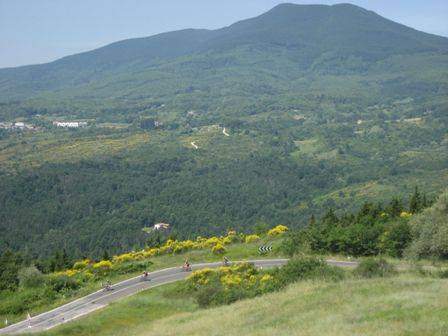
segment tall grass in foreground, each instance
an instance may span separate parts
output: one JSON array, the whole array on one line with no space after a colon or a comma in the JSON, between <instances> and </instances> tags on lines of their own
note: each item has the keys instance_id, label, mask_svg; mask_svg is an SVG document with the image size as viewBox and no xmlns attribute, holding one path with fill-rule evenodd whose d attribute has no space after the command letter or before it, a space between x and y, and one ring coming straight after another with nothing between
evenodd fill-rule
<instances>
[{"instance_id":1,"label":"tall grass in foreground","mask_svg":"<svg viewBox=\"0 0 448 336\"><path fill-rule=\"evenodd\" d=\"M147 326L147 330L132 335L144 336L155 335L279 335L329 335L333 336L362 335L448 335L448 281L439 279L417 278L409 274L391 278L378 278L366 280L354 279L330 283L326 282L306 281L292 285L287 290L266 295L260 297L213 309L181 314L157 321Z\"/></svg>"}]
</instances>

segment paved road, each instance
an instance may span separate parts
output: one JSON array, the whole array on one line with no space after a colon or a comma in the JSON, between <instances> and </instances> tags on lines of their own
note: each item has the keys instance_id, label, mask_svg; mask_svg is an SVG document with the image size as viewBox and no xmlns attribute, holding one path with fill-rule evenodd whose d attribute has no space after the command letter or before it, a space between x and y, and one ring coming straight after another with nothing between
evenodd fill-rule
<instances>
[{"instance_id":1,"label":"paved road","mask_svg":"<svg viewBox=\"0 0 448 336\"><path fill-rule=\"evenodd\" d=\"M16 334L30 332L35 332L47 330L85 315L104 307L110 303L118 300L124 297L132 295L146 289L166 284L183 279L191 273L184 272L181 267L173 267L150 273L150 281L142 281L140 276L123 281L112 286L112 290L108 291L101 290L81 298L42 314L35 316L30 319L9 326L0 330L0 334ZM286 263L288 259L267 259L265 260L256 260L248 261L253 263L258 267L268 268L282 265ZM347 262L331 260L327 260L327 263L337 266L346 267L353 267L358 264L355 262ZM218 267L222 265L221 261L212 263L204 263L192 265L193 270L209 267Z\"/></svg>"}]
</instances>

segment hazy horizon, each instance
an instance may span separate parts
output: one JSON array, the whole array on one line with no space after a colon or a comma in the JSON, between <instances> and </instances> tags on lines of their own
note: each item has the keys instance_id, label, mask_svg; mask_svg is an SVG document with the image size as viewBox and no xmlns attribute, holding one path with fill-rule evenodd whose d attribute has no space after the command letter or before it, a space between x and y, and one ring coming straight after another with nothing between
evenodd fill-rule
<instances>
[{"instance_id":1,"label":"hazy horizon","mask_svg":"<svg viewBox=\"0 0 448 336\"><path fill-rule=\"evenodd\" d=\"M0 0L0 49L0 68L50 62L62 57L94 49L121 40L149 36L164 32L188 28L198 28L215 29L229 25L237 21L260 15L278 4L287 2L301 4L331 4L348 2L373 11L389 19L425 32L448 37L448 2L439 0L421 1L415 0L397 0L392 3L388 0L322 1L301 1L249 0L242 3L236 0L231 0L221 3L215 3L204 0L194 0L187 3L179 0L151 1L133 0L125 2L101 0L93 2L82 0L75 2L64 0L56 2L49 0L42 0L38 2L28 2L24 0Z\"/></svg>"}]
</instances>

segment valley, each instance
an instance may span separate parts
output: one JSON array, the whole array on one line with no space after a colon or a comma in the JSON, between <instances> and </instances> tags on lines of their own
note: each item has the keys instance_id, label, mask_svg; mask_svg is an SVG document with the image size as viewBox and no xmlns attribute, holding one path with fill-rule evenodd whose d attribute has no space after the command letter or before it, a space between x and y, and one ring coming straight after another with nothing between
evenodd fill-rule
<instances>
[{"instance_id":1,"label":"valley","mask_svg":"<svg viewBox=\"0 0 448 336\"><path fill-rule=\"evenodd\" d=\"M47 63L0 69L0 334L32 333L38 335L344 335L444 335L448 334L448 38L419 31L352 4L306 5L277 4L260 15L214 29L182 29L144 37L124 39ZM109 20L108 10L126 2L111 2L102 9L100 22ZM146 23L155 24L148 13L140 12ZM174 23L174 9L162 19ZM51 20L36 28L35 39ZM113 26L125 30L130 27L118 21ZM66 8L83 7L75 1ZM195 16L186 8L182 16ZM81 21L93 19L83 13ZM126 9L112 14L127 15Z\"/></svg>"}]
</instances>

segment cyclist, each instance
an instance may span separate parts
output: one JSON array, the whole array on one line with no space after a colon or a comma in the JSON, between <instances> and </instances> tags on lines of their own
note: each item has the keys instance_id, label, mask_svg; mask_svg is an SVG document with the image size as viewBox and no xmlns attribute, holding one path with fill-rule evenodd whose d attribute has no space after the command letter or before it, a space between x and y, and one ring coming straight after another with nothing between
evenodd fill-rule
<instances>
[{"instance_id":1,"label":"cyclist","mask_svg":"<svg viewBox=\"0 0 448 336\"><path fill-rule=\"evenodd\" d=\"M191 271L191 267L189 262L188 259L185 259L184 265L183 266L183 270L186 271Z\"/></svg>"}]
</instances>

